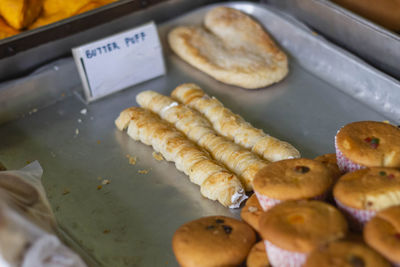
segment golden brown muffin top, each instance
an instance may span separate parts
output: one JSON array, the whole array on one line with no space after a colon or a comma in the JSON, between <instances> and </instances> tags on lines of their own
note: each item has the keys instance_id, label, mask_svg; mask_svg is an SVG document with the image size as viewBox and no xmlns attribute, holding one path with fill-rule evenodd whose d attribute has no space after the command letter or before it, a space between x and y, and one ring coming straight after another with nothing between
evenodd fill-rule
<instances>
[{"instance_id":1,"label":"golden brown muffin top","mask_svg":"<svg viewBox=\"0 0 400 267\"><path fill-rule=\"evenodd\" d=\"M304 267L390 267L390 264L380 255L372 249L366 245L360 242L348 241L336 241L317 249L312 252L308 257Z\"/></svg>"},{"instance_id":2,"label":"golden brown muffin top","mask_svg":"<svg viewBox=\"0 0 400 267\"><path fill-rule=\"evenodd\" d=\"M178 228L173 237L172 244L173 250L179 264L186 267L193 266L235 266L241 264L246 258L251 248L256 240L256 236L252 228L245 223L236 219L223 216L211 216L198 219L187 223Z\"/></svg>"},{"instance_id":3,"label":"golden brown muffin top","mask_svg":"<svg viewBox=\"0 0 400 267\"><path fill-rule=\"evenodd\" d=\"M259 219L263 211L262 207L261 207L257 198L255 194L253 194L246 202L245 206L242 209L240 215L243 221L244 221L250 225L255 231L259 232Z\"/></svg>"},{"instance_id":4,"label":"golden brown muffin top","mask_svg":"<svg viewBox=\"0 0 400 267\"><path fill-rule=\"evenodd\" d=\"M292 200L312 198L324 194L333 183L334 175L323 163L314 160L303 158L299 158L297 159L289 159L271 163L257 172L253 181L254 190L261 194L274 199L283 200Z\"/></svg>"},{"instance_id":5,"label":"golden brown muffin top","mask_svg":"<svg viewBox=\"0 0 400 267\"><path fill-rule=\"evenodd\" d=\"M250 251L246 261L246 266L249 267L271 267L270 263L269 262L264 243L263 241L260 241L254 245Z\"/></svg>"},{"instance_id":6,"label":"golden brown muffin top","mask_svg":"<svg viewBox=\"0 0 400 267\"><path fill-rule=\"evenodd\" d=\"M358 164L369 167L400 167L400 129L387 123L371 121L361 121L348 124L341 128L336 136L336 145L345 157Z\"/></svg>"},{"instance_id":7,"label":"golden brown muffin top","mask_svg":"<svg viewBox=\"0 0 400 267\"><path fill-rule=\"evenodd\" d=\"M266 240L283 249L296 252L308 253L316 248L338 239L342 238L347 235L348 226L344 217L335 207L323 202L314 200L310 201L304 200L302 201L288 201L277 205L261 215L260 222L260 226L261 236Z\"/></svg>"},{"instance_id":8,"label":"golden brown muffin top","mask_svg":"<svg viewBox=\"0 0 400 267\"><path fill-rule=\"evenodd\" d=\"M313 159L320 162L321 162L327 166L335 175L335 177L339 178L342 174L337 164L337 160L336 155L335 153L331 153L327 154L323 154Z\"/></svg>"},{"instance_id":9,"label":"golden brown muffin top","mask_svg":"<svg viewBox=\"0 0 400 267\"><path fill-rule=\"evenodd\" d=\"M334 187L333 193L335 198L341 203L347 206L358 209L376 210L380 210L393 205L400 204L400 171L392 168L368 168L345 174L345 175L341 177Z\"/></svg>"},{"instance_id":10,"label":"golden brown muffin top","mask_svg":"<svg viewBox=\"0 0 400 267\"><path fill-rule=\"evenodd\" d=\"M364 230L364 238L367 244L379 252L392 262L400 263L400 206L393 206L381 211L365 225Z\"/></svg>"}]
</instances>

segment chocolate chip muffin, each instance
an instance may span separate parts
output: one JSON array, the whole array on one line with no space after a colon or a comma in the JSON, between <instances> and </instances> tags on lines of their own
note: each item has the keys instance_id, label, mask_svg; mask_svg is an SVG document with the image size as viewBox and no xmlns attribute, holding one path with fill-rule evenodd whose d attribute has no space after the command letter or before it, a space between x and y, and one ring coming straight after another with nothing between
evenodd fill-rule
<instances>
[{"instance_id":1,"label":"chocolate chip muffin","mask_svg":"<svg viewBox=\"0 0 400 267\"><path fill-rule=\"evenodd\" d=\"M201 266L205 267L210 266L235 266L241 264L246 258L251 248L256 241L256 237L255 233L250 226L243 222L235 219L223 216L211 216L198 219L187 223L178 228L173 237L172 244L173 250L177 260L181 266L190 267Z\"/></svg>"},{"instance_id":2,"label":"chocolate chip muffin","mask_svg":"<svg viewBox=\"0 0 400 267\"><path fill-rule=\"evenodd\" d=\"M332 185L334 179L334 175L330 169L322 163L311 159L301 158L296 159L289 159L271 163L267 166L258 171L253 181L254 190L261 206L265 211L277 204L283 201L291 200L312 199L324 199Z\"/></svg>"}]
</instances>

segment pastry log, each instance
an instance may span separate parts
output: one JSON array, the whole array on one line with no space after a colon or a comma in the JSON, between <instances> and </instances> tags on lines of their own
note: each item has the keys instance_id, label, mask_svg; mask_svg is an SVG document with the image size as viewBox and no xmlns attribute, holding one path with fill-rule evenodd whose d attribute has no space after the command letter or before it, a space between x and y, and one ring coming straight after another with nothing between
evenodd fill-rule
<instances>
[{"instance_id":1,"label":"pastry log","mask_svg":"<svg viewBox=\"0 0 400 267\"><path fill-rule=\"evenodd\" d=\"M226 165L231 171L235 173L242 182L247 192L253 190L252 181L257 171L266 166L269 162L261 159L255 154L226 138L217 134L209 121L198 112L183 104L178 103L171 98L152 91L144 91L137 95L136 99L139 105L156 113L169 122L175 125L176 128L186 134L188 138L207 150L218 161Z\"/></svg>"},{"instance_id":2,"label":"pastry log","mask_svg":"<svg viewBox=\"0 0 400 267\"><path fill-rule=\"evenodd\" d=\"M169 161L173 161L178 169L188 175L191 181L200 186L200 190L202 195L212 200L217 200L223 205L232 208L238 208L241 202L247 198L244 192L243 186L237 177L211 158L208 153L189 140L179 131L167 122L161 119L155 114L142 108L136 107L131 107L121 112L115 123L119 130L127 129L128 135L135 140L138 140L148 145L152 145L155 151L159 152Z\"/></svg>"},{"instance_id":3,"label":"pastry log","mask_svg":"<svg viewBox=\"0 0 400 267\"><path fill-rule=\"evenodd\" d=\"M172 97L198 111L201 113L211 122L218 133L251 150L263 158L270 161L278 161L283 159L296 158L300 157L299 151L290 144L273 137L263 132L263 130L255 128L241 117L227 108L214 97L209 97L200 87L195 84L183 84L179 86L171 93Z\"/></svg>"}]
</instances>

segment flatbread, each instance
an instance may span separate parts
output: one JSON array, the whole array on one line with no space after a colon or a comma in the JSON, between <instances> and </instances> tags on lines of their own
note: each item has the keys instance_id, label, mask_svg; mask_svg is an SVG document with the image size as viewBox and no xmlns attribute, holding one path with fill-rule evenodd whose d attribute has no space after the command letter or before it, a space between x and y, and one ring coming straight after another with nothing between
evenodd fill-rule
<instances>
[{"instance_id":1,"label":"flatbread","mask_svg":"<svg viewBox=\"0 0 400 267\"><path fill-rule=\"evenodd\" d=\"M288 68L287 57L276 45L262 27L262 26L247 15L235 9L224 7L217 7L208 12L205 17L204 26L181 26L174 29L169 33L168 38L170 46L175 53L185 61L219 81L249 89L254 89L268 86L281 80L288 74Z\"/></svg>"}]
</instances>

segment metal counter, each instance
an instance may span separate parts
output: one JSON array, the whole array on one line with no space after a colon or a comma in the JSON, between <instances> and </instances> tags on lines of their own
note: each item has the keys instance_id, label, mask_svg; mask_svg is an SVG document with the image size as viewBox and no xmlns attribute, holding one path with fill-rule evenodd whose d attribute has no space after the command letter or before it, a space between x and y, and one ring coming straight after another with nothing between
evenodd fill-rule
<instances>
[{"instance_id":1,"label":"metal counter","mask_svg":"<svg viewBox=\"0 0 400 267\"><path fill-rule=\"evenodd\" d=\"M227 4L248 13L260 21L289 55L290 63L290 73L282 82L260 90L246 90L220 83L185 63L172 53L166 42L166 33L177 24L200 24L206 11L213 6L201 8L176 19L160 24L158 28L163 44L167 68L167 74L87 105L78 94L66 94L56 103L39 110L32 109L30 114L0 126L0 160L10 169L22 168L28 161L39 160L44 170L44 185L60 226L79 247L103 266L177 266L171 247L171 239L175 230L183 223L207 215L224 215L238 218L240 210L231 210L200 196L199 187L195 185L171 163L154 159L151 148L129 138L127 134L116 129L114 121L122 110L135 104L135 97L140 91L149 89L168 94L181 83L192 82L199 84L207 93L216 97L255 126L274 136L291 143L300 150L304 158L334 152L334 137L338 129L349 122L361 120L388 120L399 124L400 85L397 81L377 71L352 55L314 34L293 18L262 5L248 2L233 2ZM62 75L51 75L65 68L71 70L70 59L65 59L56 70L50 68L44 77L53 81L45 84L54 86L54 79L59 79L59 93L65 92ZM18 88L24 88L23 84L31 82L39 88L41 77L32 77L30 81L22 81ZM138 157L135 165L130 164L127 155ZM98 187L104 179L108 179L111 183ZM140 174L145 169L148 174ZM70 76L75 79L76 73Z\"/></svg>"}]
</instances>

